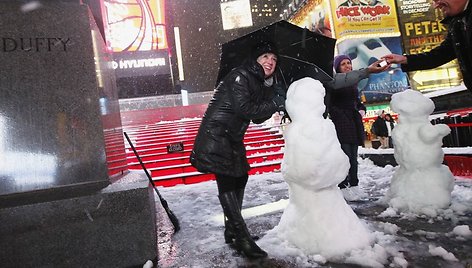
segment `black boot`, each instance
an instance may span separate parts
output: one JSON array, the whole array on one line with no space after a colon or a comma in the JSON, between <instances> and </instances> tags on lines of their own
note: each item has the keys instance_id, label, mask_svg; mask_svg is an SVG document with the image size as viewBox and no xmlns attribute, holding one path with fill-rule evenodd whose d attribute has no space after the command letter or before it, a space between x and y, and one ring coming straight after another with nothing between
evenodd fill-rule
<instances>
[{"instance_id":1,"label":"black boot","mask_svg":"<svg viewBox=\"0 0 472 268\"><path fill-rule=\"evenodd\" d=\"M235 238L234 232L232 227L229 223L227 218L225 214L224 216L224 227L225 225L224 235L225 243L228 244L233 243L233 239Z\"/></svg>"},{"instance_id":2,"label":"black boot","mask_svg":"<svg viewBox=\"0 0 472 268\"><path fill-rule=\"evenodd\" d=\"M224 236L226 244L232 243L235 238L234 230L233 229L231 225L231 224L228 223L228 218L224 214L225 226ZM238 201L239 209L241 212L244 194L244 188L241 189L238 189L235 191L236 197Z\"/></svg>"},{"instance_id":3,"label":"black boot","mask_svg":"<svg viewBox=\"0 0 472 268\"><path fill-rule=\"evenodd\" d=\"M267 253L264 251L254 242L249 233L243 218L242 218L239 206L239 202L235 192L226 192L219 196L220 202L223 208L224 213L228 219L226 224L231 226L234 233L234 246L238 252L242 252L246 257L251 258L262 258L267 256Z\"/></svg>"},{"instance_id":4,"label":"black boot","mask_svg":"<svg viewBox=\"0 0 472 268\"><path fill-rule=\"evenodd\" d=\"M233 243L234 238L235 240L235 235L232 227L228 222L226 215L224 215L224 219L225 229L224 233L225 243L230 244L228 243ZM235 191L239 206L240 211L241 211L243 202L245 188L240 188ZM254 240L257 240L261 237L254 235L250 237Z\"/></svg>"}]
</instances>

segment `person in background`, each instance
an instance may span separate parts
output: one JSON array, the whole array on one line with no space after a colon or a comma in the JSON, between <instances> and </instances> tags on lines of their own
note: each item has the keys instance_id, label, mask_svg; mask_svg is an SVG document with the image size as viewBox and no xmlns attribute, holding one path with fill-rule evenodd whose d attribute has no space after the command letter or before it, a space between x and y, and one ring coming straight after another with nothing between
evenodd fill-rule
<instances>
[{"instance_id":1,"label":"person in background","mask_svg":"<svg viewBox=\"0 0 472 268\"><path fill-rule=\"evenodd\" d=\"M385 122L387 127L388 133L388 142L389 148L393 148L392 132L394 127L395 127L395 121L391 115L392 114L387 113L386 115L385 113Z\"/></svg>"},{"instance_id":2,"label":"person in background","mask_svg":"<svg viewBox=\"0 0 472 268\"><path fill-rule=\"evenodd\" d=\"M466 88L472 93L472 9L472 5L469 0L432 0L434 8L441 10L445 18L440 22L448 27L448 32L446 37L440 45L427 52L413 55L403 55L391 54L381 57L389 63L400 63L403 71L407 72L412 71L429 69L438 67L452 60L457 58L458 62Z\"/></svg>"},{"instance_id":3,"label":"person in background","mask_svg":"<svg viewBox=\"0 0 472 268\"><path fill-rule=\"evenodd\" d=\"M338 186L342 189L344 197L349 201L352 201L363 196L362 192L358 186L359 181L358 176L358 164L357 160L358 154L358 147L364 145L365 134L362 118L366 112L366 108L360 100L358 91L357 84L329 91L329 97L326 101L328 102L328 112L331 119L335 126L338 139L344 152L349 157L350 167L347 177ZM342 55L335 56L333 64L336 74L343 73L348 73L352 72L352 62L348 55ZM372 67L371 72L380 72L383 68L377 68L376 63Z\"/></svg>"},{"instance_id":4,"label":"person in background","mask_svg":"<svg viewBox=\"0 0 472 268\"><path fill-rule=\"evenodd\" d=\"M389 131L388 133L387 125L385 119L385 114L384 110L382 110L378 112L378 116L374 122L371 129L372 133L378 137L381 145L380 148L384 149L389 148L389 141L388 137Z\"/></svg>"},{"instance_id":5,"label":"person in background","mask_svg":"<svg viewBox=\"0 0 472 268\"><path fill-rule=\"evenodd\" d=\"M198 131L190 157L191 164L200 172L215 174L219 198L225 217L225 226L224 237L226 243L231 243L234 248L245 256L252 259L266 257L267 253L256 244L250 234L241 213L243 198L250 167L247 160L243 138L251 120L256 123L261 123L270 118L275 112L285 110L286 93L284 88L278 84L274 76L277 66L278 54L274 44L267 42L262 42L253 48L251 57L241 66L232 70L218 85L205 113Z\"/></svg>"}]
</instances>

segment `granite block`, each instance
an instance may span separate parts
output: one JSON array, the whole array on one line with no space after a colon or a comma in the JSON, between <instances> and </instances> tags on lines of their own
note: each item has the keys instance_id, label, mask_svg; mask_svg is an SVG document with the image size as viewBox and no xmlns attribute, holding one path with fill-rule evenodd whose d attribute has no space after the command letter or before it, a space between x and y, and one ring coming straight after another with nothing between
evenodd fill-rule
<instances>
[{"instance_id":1,"label":"granite block","mask_svg":"<svg viewBox=\"0 0 472 268\"><path fill-rule=\"evenodd\" d=\"M107 188L95 194L81 197L0 209L0 249L0 262L2 267L118 267L142 266L146 261L155 259L157 254L156 214L153 188L148 187L147 180L143 182L124 184Z\"/></svg>"},{"instance_id":2,"label":"granite block","mask_svg":"<svg viewBox=\"0 0 472 268\"><path fill-rule=\"evenodd\" d=\"M107 167L107 154L124 153L124 142L121 132L121 125L115 80L104 44L87 6L79 4L79 1L40 1L26 9L23 1L1 1L0 6L0 61L3 65L0 69L0 195L8 195L86 183L98 184L109 181L109 171ZM107 152L106 142L113 140L114 152Z\"/></svg>"}]
</instances>

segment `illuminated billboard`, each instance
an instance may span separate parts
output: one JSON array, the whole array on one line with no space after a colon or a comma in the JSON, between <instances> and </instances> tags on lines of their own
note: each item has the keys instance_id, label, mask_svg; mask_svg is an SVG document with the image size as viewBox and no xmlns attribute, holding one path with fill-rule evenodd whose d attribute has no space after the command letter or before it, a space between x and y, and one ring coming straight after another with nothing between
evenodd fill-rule
<instances>
[{"instance_id":1,"label":"illuminated billboard","mask_svg":"<svg viewBox=\"0 0 472 268\"><path fill-rule=\"evenodd\" d=\"M379 37L381 35L385 36L387 35L391 36L398 35L399 31L399 27L397 17L394 0L384 0L380 1L376 0L363 1L359 0L338 0L331 2L335 5L331 5L334 22L336 37L338 40L342 40L369 34Z\"/></svg>"},{"instance_id":2,"label":"illuminated billboard","mask_svg":"<svg viewBox=\"0 0 472 268\"><path fill-rule=\"evenodd\" d=\"M222 17L223 27L224 30L237 29L235 28L249 27L253 25L252 17L251 8L249 0L234 0L232 1L228 1L220 3Z\"/></svg>"},{"instance_id":3,"label":"illuminated billboard","mask_svg":"<svg viewBox=\"0 0 472 268\"><path fill-rule=\"evenodd\" d=\"M107 44L111 51L116 52L147 51L161 49L168 49L168 46L165 27L165 0L103 0L104 8L104 16L107 40Z\"/></svg>"},{"instance_id":4,"label":"illuminated billboard","mask_svg":"<svg viewBox=\"0 0 472 268\"><path fill-rule=\"evenodd\" d=\"M167 74L170 72L169 66L169 62L168 53L166 50L161 50L159 51L148 51L128 52L114 53L112 64L113 69L115 70L115 74L117 78L126 77L149 76L154 76L158 75Z\"/></svg>"},{"instance_id":5,"label":"illuminated billboard","mask_svg":"<svg viewBox=\"0 0 472 268\"><path fill-rule=\"evenodd\" d=\"M352 59L352 65L353 69L367 68L369 65L378 60L383 56L389 54L401 54L402 52L400 37L364 37L362 38L350 38L340 42L337 45L339 53L347 55ZM383 72L374 74L370 74L368 78L360 81L357 86L363 103L369 103L388 102L393 94L404 90L408 88L408 80L406 74L401 70L399 66L391 67L388 72Z\"/></svg>"},{"instance_id":6,"label":"illuminated billboard","mask_svg":"<svg viewBox=\"0 0 472 268\"><path fill-rule=\"evenodd\" d=\"M442 14L433 7L433 0L396 0L399 12L399 18L404 48L407 54L417 54L429 51L440 44L446 36L447 32L446 26L440 23L443 18ZM462 79L460 71L456 59L439 67L432 69L409 72L410 76L410 81L413 88L422 91L428 91L434 89L447 88L459 85Z\"/></svg>"}]
</instances>

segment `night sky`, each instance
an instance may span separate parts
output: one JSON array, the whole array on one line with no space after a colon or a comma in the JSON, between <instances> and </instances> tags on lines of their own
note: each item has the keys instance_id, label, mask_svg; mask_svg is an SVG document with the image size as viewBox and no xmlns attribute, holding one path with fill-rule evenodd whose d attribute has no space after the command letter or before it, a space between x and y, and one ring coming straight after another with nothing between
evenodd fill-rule
<instances>
[{"instance_id":1,"label":"night sky","mask_svg":"<svg viewBox=\"0 0 472 268\"><path fill-rule=\"evenodd\" d=\"M180 31L183 62L184 66L185 81L181 81L182 88L192 92L212 91L214 88L219 66L220 52L220 48L221 44L274 22L280 19L279 15L263 20L256 20L253 15L253 27L250 27L224 31L222 23L220 7L220 0L167 0L168 15L169 24L179 27ZM173 31L169 31L168 35L169 43L173 46L174 42ZM178 82L178 72L175 65L174 72L175 81ZM254 1L255 0L251 0L251 5Z\"/></svg>"}]
</instances>

